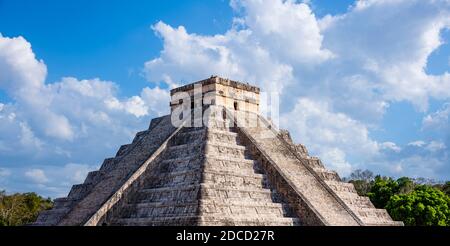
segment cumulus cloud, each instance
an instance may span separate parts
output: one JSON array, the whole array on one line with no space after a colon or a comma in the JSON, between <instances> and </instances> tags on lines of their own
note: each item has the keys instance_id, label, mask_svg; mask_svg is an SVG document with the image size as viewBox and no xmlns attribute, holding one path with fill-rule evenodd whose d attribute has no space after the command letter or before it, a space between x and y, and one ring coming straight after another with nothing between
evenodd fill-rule
<instances>
[{"instance_id":1,"label":"cumulus cloud","mask_svg":"<svg viewBox=\"0 0 450 246\"><path fill-rule=\"evenodd\" d=\"M119 88L115 83L98 79L80 80L70 77L66 77L57 82L49 84L45 83L47 68L42 60L37 60L31 48L31 44L26 41L23 37L11 38L0 36L0 84L15 100L15 104L10 106L11 115L26 117L26 122L21 121L20 126L22 130L23 141L32 142L36 145L42 145L35 137L33 131L37 132L40 136L50 137L62 140L73 140L79 137L80 129L83 125L89 127L89 123L95 125L109 123L118 117L123 117L128 114L138 118L149 114L150 108L140 96L134 96L120 100L116 95ZM157 104L161 98L153 98L148 103ZM162 90L147 88L142 92L147 94L153 90ZM6 107L2 103L2 108Z\"/></svg>"},{"instance_id":2,"label":"cumulus cloud","mask_svg":"<svg viewBox=\"0 0 450 246\"><path fill-rule=\"evenodd\" d=\"M49 180L46 175L44 171L40 169L33 169L26 171L24 175L32 181L39 184L47 183Z\"/></svg>"},{"instance_id":3,"label":"cumulus cloud","mask_svg":"<svg viewBox=\"0 0 450 246\"><path fill-rule=\"evenodd\" d=\"M356 2L356 6L343 15L335 16L328 16L324 18L324 25L322 29L324 37L324 45L341 58L345 65L359 67L360 73L371 81L371 85L379 91L382 99L390 101L406 100L414 104L421 110L426 110L429 97L440 98L448 98L450 94L450 75L446 73L439 75L428 75L425 71L428 58L433 51L443 44L440 33L450 27L450 5L448 1L435 1L409 0L387 1L381 0L371 1L361 0Z\"/></svg>"},{"instance_id":4,"label":"cumulus cloud","mask_svg":"<svg viewBox=\"0 0 450 246\"><path fill-rule=\"evenodd\" d=\"M377 154L379 147L376 141L372 140L369 136L369 132L366 126L360 122L356 121L341 113L335 113L328 103L313 101L311 99L301 98L297 102L293 110L287 114L282 115L281 124L289 128L297 141L305 144L312 153L321 157L327 166L338 171L343 175L347 175L351 170L351 166L348 162L346 153L352 153L353 158L362 159L367 156L373 156Z\"/></svg>"},{"instance_id":5,"label":"cumulus cloud","mask_svg":"<svg viewBox=\"0 0 450 246\"><path fill-rule=\"evenodd\" d=\"M269 1L250 0L246 1L232 0L231 5L234 9L238 11L242 10L242 22L251 32L253 38L258 40L264 48L275 54L277 58L290 64L310 65L320 63L333 57L332 52L322 47L323 36L320 30L317 18L306 3L300 3L293 1L267 0Z\"/></svg>"},{"instance_id":6,"label":"cumulus cloud","mask_svg":"<svg viewBox=\"0 0 450 246\"><path fill-rule=\"evenodd\" d=\"M392 142L384 142L380 144L380 147L383 149L391 150L395 152L400 152L401 150L401 148L394 143Z\"/></svg>"},{"instance_id":7,"label":"cumulus cloud","mask_svg":"<svg viewBox=\"0 0 450 246\"><path fill-rule=\"evenodd\" d=\"M114 82L97 79L79 79L71 77L64 77L52 83L46 83L47 68L43 60L37 60L29 42L23 37L12 38L0 36L0 89L4 90L12 100L8 103L0 103L0 153L2 160L8 163L10 168L21 168L27 163L46 163L38 168L22 171L29 181L38 183L41 190L47 194L55 194L59 189L56 181L54 185L51 178L69 180L65 177L57 175L45 165L52 166L62 163L72 162L87 163L94 165L101 163L103 159L115 153L120 145L130 142L136 132L146 128L151 117L168 112L162 109L168 107L168 90L157 87L143 89L141 95L122 98L118 96L120 88ZM86 174L86 166L76 166L79 170L70 165L62 169L54 169L66 173L67 168L71 174L80 173L79 177ZM70 185L66 183L66 188Z\"/></svg>"},{"instance_id":8,"label":"cumulus cloud","mask_svg":"<svg viewBox=\"0 0 450 246\"><path fill-rule=\"evenodd\" d=\"M169 105L170 99L170 92L167 90L159 88L160 87L151 88L146 87L142 91L140 96L145 103L153 114L159 116L165 115L170 113L169 107L166 105Z\"/></svg>"},{"instance_id":9,"label":"cumulus cloud","mask_svg":"<svg viewBox=\"0 0 450 246\"><path fill-rule=\"evenodd\" d=\"M408 146L422 147L423 146L426 144L425 142L421 140L416 140L418 141L415 141L408 143Z\"/></svg>"},{"instance_id":10,"label":"cumulus cloud","mask_svg":"<svg viewBox=\"0 0 450 246\"><path fill-rule=\"evenodd\" d=\"M425 129L440 129L447 128L448 130L450 119L450 103L445 103L442 108L432 113L425 116L422 121L422 127Z\"/></svg>"},{"instance_id":11,"label":"cumulus cloud","mask_svg":"<svg viewBox=\"0 0 450 246\"><path fill-rule=\"evenodd\" d=\"M183 26L174 28L162 22L159 22L152 27L156 34L162 38L164 42L164 48L161 52L161 56L145 63L144 73L149 81L164 82L172 87L178 85L174 81L180 82L184 83L206 78L212 75L217 75L243 81L255 81L267 90L274 91L281 91L284 85L292 81L292 70L291 66L277 62L266 49L259 44L257 40L253 40L252 32L246 29L244 30L230 29L225 35L203 36L195 34L189 34ZM267 73L268 69L272 72Z\"/></svg>"},{"instance_id":12,"label":"cumulus cloud","mask_svg":"<svg viewBox=\"0 0 450 246\"><path fill-rule=\"evenodd\" d=\"M0 33L0 86L9 93L11 97L21 102L22 107L29 109L29 113L34 114L36 119L41 122L47 122L47 124L41 124L42 129L47 135L60 138L71 138L73 133L67 120L64 116L56 114L48 109L48 99L42 96L45 88L43 87L47 72L46 66L42 60L37 60L31 48L31 44L22 37L13 38L3 37Z\"/></svg>"},{"instance_id":13,"label":"cumulus cloud","mask_svg":"<svg viewBox=\"0 0 450 246\"><path fill-rule=\"evenodd\" d=\"M429 151L434 152L441 150L446 149L446 145L442 142L438 141L431 141L426 147Z\"/></svg>"},{"instance_id":14,"label":"cumulus cloud","mask_svg":"<svg viewBox=\"0 0 450 246\"><path fill-rule=\"evenodd\" d=\"M22 37L17 37L13 38L3 37L0 32L0 88L8 90L16 97L23 97L26 92L25 88L31 88L36 89L40 88L42 83L45 79L47 74L47 68L42 60L37 60L31 48L31 44Z\"/></svg>"}]
</instances>

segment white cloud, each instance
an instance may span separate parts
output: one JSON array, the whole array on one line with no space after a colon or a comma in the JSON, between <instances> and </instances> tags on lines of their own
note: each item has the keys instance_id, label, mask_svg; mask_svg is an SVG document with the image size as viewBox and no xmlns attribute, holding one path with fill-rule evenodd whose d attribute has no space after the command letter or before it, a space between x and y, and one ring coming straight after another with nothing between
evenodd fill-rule
<instances>
[{"instance_id":1,"label":"white cloud","mask_svg":"<svg viewBox=\"0 0 450 246\"><path fill-rule=\"evenodd\" d=\"M266 1L252 0L243 1L237 0L231 0L231 6L236 10L241 10L244 12L242 17L244 25L251 31L253 38L258 40L266 49L275 54L279 59L290 63L306 65L316 64L332 58L333 54L328 50L322 47L323 36L320 31L317 19L307 4L293 1L288 1L270 0Z\"/></svg>"},{"instance_id":2,"label":"white cloud","mask_svg":"<svg viewBox=\"0 0 450 246\"><path fill-rule=\"evenodd\" d=\"M120 100L116 95L118 88L113 82L103 81L99 79L83 80L67 77L58 82L50 84L45 84L47 69L43 61L37 61L30 45L23 37L11 38L0 36L0 86L6 90L15 100L14 109L10 109L14 115L19 114L24 140L39 145L39 140L34 137L36 135L42 138L52 138L72 141L79 137L79 128L83 125L89 127L90 124L96 125L113 121L130 114L138 118L148 115L151 109L140 96L134 96ZM152 91L145 90L147 94Z\"/></svg>"},{"instance_id":3,"label":"white cloud","mask_svg":"<svg viewBox=\"0 0 450 246\"><path fill-rule=\"evenodd\" d=\"M377 1L358 1L355 7L345 14L337 17L326 17L327 23L323 30L324 45L335 53L350 66L355 66L354 72L361 68L360 72L371 79L371 84L380 91L383 99L391 101L402 100L407 100L423 110L427 108L429 97L446 98L450 96L450 75L446 73L434 76L425 73L428 57L435 50L443 43L440 34L443 30L450 27L450 16L449 12L450 6L448 1L399 0L393 1L375 0Z\"/></svg>"},{"instance_id":4,"label":"white cloud","mask_svg":"<svg viewBox=\"0 0 450 246\"><path fill-rule=\"evenodd\" d=\"M257 40L253 40L252 33L250 30L244 30L230 29L225 35L203 36L195 34L189 34L183 26L177 28L173 28L162 22L159 22L152 27L156 34L160 36L164 42L164 48L159 57L145 63L144 73L149 81L164 82L170 86L176 86L177 83L184 82L190 82L206 78L212 75L217 75L243 81L254 81L270 91L281 91L284 85L292 81L292 69L290 66L277 62L265 48L261 46ZM268 69L272 72L267 73Z\"/></svg>"},{"instance_id":5,"label":"white cloud","mask_svg":"<svg viewBox=\"0 0 450 246\"><path fill-rule=\"evenodd\" d=\"M51 166L27 167L29 168L15 167L11 168L11 170L15 170L15 173L23 173L24 180L18 176L11 175L9 184L6 183L9 191L26 192L32 191L37 192L43 196L62 197L67 195L73 185L83 183L88 173L88 172L99 169L99 165L92 165L72 163L70 163L63 165ZM22 183L23 187L17 187L11 186L16 182Z\"/></svg>"},{"instance_id":6,"label":"white cloud","mask_svg":"<svg viewBox=\"0 0 450 246\"><path fill-rule=\"evenodd\" d=\"M168 107L170 100L170 94L169 90L158 88L160 87L151 88L145 87L142 91L140 96L145 103L150 108L154 115L162 116L170 113L169 107Z\"/></svg>"},{"instance_id":7,"label":"white cloud","mask_svg":"<svg viewBox=\"0 0 450 246\"><path fill-rule=\"evenodd\" d=\"M120 145L131 141L135 133L146 128L151 117L167 112L169 99L163 98L169 95L168 90L159 88L144 88L140 95L123 98L118 97L119 87L114 83L96 78L85 80L69 77L65 77L53 83L46 83L47 68L43 60L37 60L29 42L22 37L12 38L0 36L0 89L5 91L13 102L0 104L0 153L3 161L22 166L26 163L42 163L37 169L22 171L29 180L40 184L39 189L52 196L56 193L61 194L60 190L66 190L74 179L55 174L53 170L57 170L68 175L78 173L76 181L85 175L90 166L77 166L82 171L77 171L70 165L63 169L51 168L58 163L66 163L71 162L100 164L104 158L114 154ZM64 189L59 183L64 179Z\"/></svg>"},{"instance_id":8,"label":"white cloud","mask_svg":"<svg viewBox=\"0 0 450 246\"><path fill-rule=\"evenodd\" d=\"M39 184L43 184L49 182L49 180L46 175L44 171L40 169L31 169L27 171L26 171L24 175L32 181Z\"/></svg>"},{"instance_id":9,"label":"white cloud","mask_svg":"<svg viewBox=\"0 0 450 246\"><path fill-rule=\"evenodd\" d=\"M444 167L445 167L443 162L435 158L428 156L413 155L402 159L393 166L390 162L387 167L390 168L392 172L396 174L396 176L405 176L417 178L418 177L435 177L433 178L444 177L438 172Z\"/></svg>"},{"instance_id":10,"label":"white cloud","mask_svg":"<svg viewBox=\"0 0 450 246\"><path fill-rule=\"evenodd\" d=\"M350 174L353 169L351 164L346 160L346 155L343 151L338 148L332 148L328 149L324 148L325 149L321 150L321 154L320 158L327 163L327 166L332 170L338 171L341 175L346 176Z\"/></svg>"},{"instance_id":11,"label":"white cloud","mask_svg":"<svg viewBox=\"0 0 450 246\"><path fill-rule=\"evenodd\" d=\"M416 140L418 141L415 141L408 143L408 146L422 147L423 146L426 144L425 142L421 140Z\"/></svg>"},{"instance_id":12,"label":"white cloud","mask_svg":"<svg viewBox=\"0 0 450 246\"><path fill-rule=\"evenodd\" d=\"M446 149L446 145L442 142L438 141L431 141L426 147L426 149L432 152L435 152L441 150Z\"/></svg>"},{"instance_id":13,"label":"white cloud","mask_svg":"<svg viewBox=\"0 0 450 246\"><path fill-rule=\"evenodd\" d=\"M46 66L42 60L36 60L35 56L31 49L31 44L22 37L11 38L5 37L4 38L0 32L0 88L6 89L14 94L14 96L23 97L27 90L23 88L28 88L39 89L47 74Z\"/></svg>"},{"instance_id":14,"label":"white cloud","mask_svg":"<svg viewBox=\"0 0 450 246\"><path fill-rule=\"evenodd\" d=\"M369 137L368 130L365 125L348 117L347 115L333 112L332 108L326 102L317 102L307 98L303 98L298 100L293 110L287 114L281 116L281 125L288 127L291 131L297 141L303 143L310 149L312 153L320 156L329 167L338 171L343 175L348 175L351 168L345 153L353 153L353 158L362 159L368 156L373 156L377 154L379 149L378 144Z\"/></svg>"},{"instance_id":15,"label":"white cloud","mask_svg":"<svg viewBox=\"0 0 450 246\"><path fill-rule=\"evenodd\" d=\"M46 167L45 171L47 175L50 179L55 180L62 183L56 183L54 182L47 186L59 187L59 189L66 189L71 187L71 185L83 183L86 177L89 172L98 169L98 165L92 165L73 163L69 163L63 166L53 167Z\"/></svg>"},{"instance_id":16,"label":"white cloud","mask_svg":"<svg viewBox=\"0 0 450 246\"><path fill-rule=\"evenodd\" d=\"M391 150L395 152L400 152L401 150L401 148L394 143L392 142L384 142L380 144L380 148L382 149L386 149Z\"/></svg>"},{"instance_id":17,"label":"white cloud","mask_svg":"<svg viewBox=\"0 0 450 246\"><path fill-rule=\"evenodd\" d=\"M449 127L450 117L450 103L445 103L442 108L424 117L422 121L422 127L425 129L445 129Z\"/></svg>"},{"instance_id":18,"label":"white cloud","mask_svg":"<svg viewBox=\"0 0 450 246\"><path fill-rule=\"evenodd\" d=\"M37 149L39 149L41 148L43 144L41 140L37 139L34 135L34 134L31 130L26 124L27 123L20 123L19 125L21 129L21 133L20 140L21 144L25 146L33 146Z\"/></svg>"}]
</instances>

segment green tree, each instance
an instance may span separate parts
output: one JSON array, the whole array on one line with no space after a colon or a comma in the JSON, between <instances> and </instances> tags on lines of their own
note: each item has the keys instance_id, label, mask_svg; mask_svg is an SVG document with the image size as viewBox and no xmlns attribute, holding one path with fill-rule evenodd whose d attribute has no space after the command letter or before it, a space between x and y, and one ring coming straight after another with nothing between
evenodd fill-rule
<instances>
[{"instance_id":1,"label":"green tree","mask_svg":"<svg viewBox=\"0 0 450 246\"><path fill-rule=\"evenodd\" d=\"M367 193L367 194L374 205L375 207L380 208L384 208L392 195L397 194L399 190L399 186L397 182L391 178L389 177L382 177L378 175L379 176L376 176L373 184L369 193Z\"/></svg>"},{"instance_id":2,"label":"green tree","mask_svg":"<svg viewBox=\"0 0 450 246\"><path fill-rule=\"evenodd\" d=\"M354 186L358 194L362 196L366 196L368 192L369 192L371 188L374 175L371 171L367 170L364 170L358 169L351 173L349 179L348 177L349 183L353 183Z\"/></svg>"},{"instance_id":3,"label":"green tree","mask_svg":"<svg viewBox=\"0 0 450 246\"><path fill-rule=\"evenodd\" d=\"M19 193L8 195L4 192L0 192L0 226L11 226L27 224L35 221L40 211L44 210L49 209L53 206L53 201L49 198L45 199L39 196L35 193L25 193L21 194Z\"/></svg>"},{"instance_id":4,"label":"green tree","mask_svg":"<svg viewBox=\"0 0 450 246\"><path fill-rule=\"evenodd\" d=\"M397 178L398 188L398 193L401 194L406 194L412 192L416 186L416 185L412 179L408 177L402 177L398 179Z\"/></svg>"},{"instance_id":5,"label":"green tree","mask_svg":"<svg viewBox=\"0 0 450 246\"><path fill-rule=\"evenodd\" d=\"M440 188L447 196L450 196L450 181L447 181L447 182L443 184Z\"/></svg>"},{"instance_id":6,"label":"green tree","mask_svg":"<svg viewBox=\"0 0 450 246\"><path fill-rule=\"evenodd\" d=\"M403 221L405 225L416 226L450 226L450 198L440 190L427 185L418 185L411 193L392 196L386 206L386 208L393 219Z\"/></svg>"}]
</instances>

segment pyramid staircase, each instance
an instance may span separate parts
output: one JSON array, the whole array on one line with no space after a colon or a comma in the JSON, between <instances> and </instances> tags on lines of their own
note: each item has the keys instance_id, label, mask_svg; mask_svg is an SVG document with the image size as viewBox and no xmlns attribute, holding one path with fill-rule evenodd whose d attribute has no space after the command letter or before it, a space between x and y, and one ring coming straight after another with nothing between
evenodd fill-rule
<instances>
[{"instance_id":1,"label":"pyramid staircase","mask_svg":"<svg viewBox=\"0 0 450 246\"><path fill-rule=\"evenodd\" d=\"M106 159L99 171L90 172L84 183L73 187L67 198L56 199L54 209L41 213L35 225L135 225L140 226L183 225L244 225L267 226L279 225L283 226L302 225L403 225L393 220L385 210L375 208L367 197L362 197L357 194L352 184L342 182L336 172L327 170L318 158L309 156L305 147L293 143L287 132L278 130L261 116L250 117L256 120L256 126L248 127L237 119L249 119L245 117L237 117L231 123L213 115L204 127L172 127L170 115L154 119L148 130L138 133L132 143L121 147L114 158Z\"/></svg>"},{"instance_id":2,"label":"pyramid staircase","mask_svg":"<svg viewBox=\"0 0 450 246\"><path fill-rule=\"evenodd\" d=\"M236 129L227 127L225 122L221 121L214 126L195 128L184 128L171 140L167 148L153 168L145 172L141 187L126 200L117 211L108 215L102 223L109 225L256 225L296 225L301 224L299 220L288 206L270 185L258 162L249 155L247 147L241 144Z\"/></svg>"},{"instance_id":3,"label":"pyramid staircase","mask_svg":"<svg viewBox=\"0 0 450 246\"><path fill-rule=\"evenodd\" d=\"M261 162L265 163L266 168L269 169L276 167L278 172L287 180L291 181L291 188L304 197L307 202L306 207L296 208L301 214L305 209L309 210L322 220L321 222L316 221L312 221L312 225L318 223L325 225L356 225L377 226L381 225L394 226L402 226L403 222L393 221L385 209L379 209L375 208L368 197L359 196L353 184L342 181L336 172L326 169L318 157L309 156L305 146L294 144L288 132L275 130L276 127L259 115L255 116L257 122L252 124L258 127L243 127L239 128L241 133L246 136L248 145L252 145L253 155L257 155L263 157ZM295 205L295 199L288 202ZM247 117L237 117L244 120ZM289 197L287 193L283 195Z\"/></svg>"}]
</instances>

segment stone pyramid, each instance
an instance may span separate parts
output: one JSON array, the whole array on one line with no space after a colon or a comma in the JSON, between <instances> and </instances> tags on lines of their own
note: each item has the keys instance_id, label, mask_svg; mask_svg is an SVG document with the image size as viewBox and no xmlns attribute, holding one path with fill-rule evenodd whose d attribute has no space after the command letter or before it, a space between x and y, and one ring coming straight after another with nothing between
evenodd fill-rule
<instances>
[{"instance_id":1,"label":"stone pyramid","mask_svg":"<svg viewBox=\"0 0 450 246\"><path fill-rule=\"evenodd\" d=\"M357 195L353 184L342 182L336 172L327 170L318 158L309 156L305 146L293 144L288 131L280 130L259 114L259 88L238 82L216 77L211 78L171 90L171 114L153 119L148 130L137 133L132 143L121 146L115 157L106 159L99 170L90 172L83 184L74 185L67 197L56 199L54 208L41 213L34 225L121 225L159 226L200 225L249 225L254 226L333 225L403 225L393 220L385 210L375 208L368 198Z\"/></svg>"}]
</instances>

